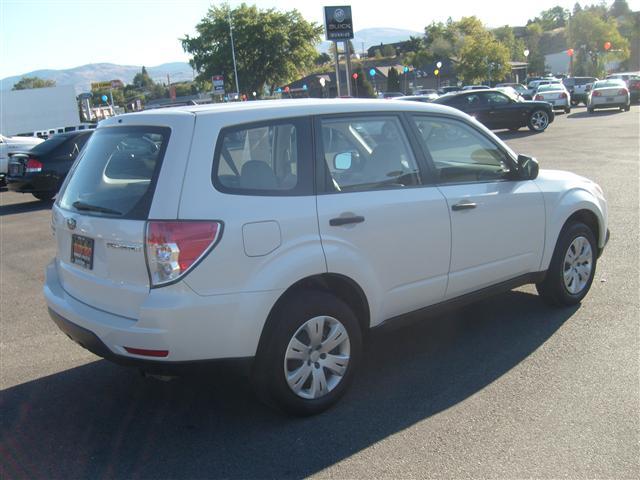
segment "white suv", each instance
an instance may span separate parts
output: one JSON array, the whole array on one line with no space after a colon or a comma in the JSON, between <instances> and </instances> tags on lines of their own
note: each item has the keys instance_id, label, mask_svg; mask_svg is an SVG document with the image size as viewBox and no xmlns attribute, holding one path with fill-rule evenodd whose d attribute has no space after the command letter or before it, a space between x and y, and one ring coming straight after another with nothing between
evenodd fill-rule
<instances>
[{"instance_id":1,"label":"white suv","mask_svg":"<svg viewBox=\"0 0 640 480\"><path fill-rule=\"evenodd\" d=\"M157 373L208 360L251 359L251 378L262 398L288 412L311 415L329 407L345 392L362 357L362 341L368 329L411 317L422 318L429 313L528 283L536 283L541 295L558 306L579 303L592 285L597 260L608 238L606 201L598 184L565 171L540 171L534 159L516 154L476 120L457 110L439 105L368 100L283 100L182 108L125 115L102 121L67 178L51 215L58 256L47 268L44 291L53 320L74 340L102 357Z\"/></svg>"}]
</instances>

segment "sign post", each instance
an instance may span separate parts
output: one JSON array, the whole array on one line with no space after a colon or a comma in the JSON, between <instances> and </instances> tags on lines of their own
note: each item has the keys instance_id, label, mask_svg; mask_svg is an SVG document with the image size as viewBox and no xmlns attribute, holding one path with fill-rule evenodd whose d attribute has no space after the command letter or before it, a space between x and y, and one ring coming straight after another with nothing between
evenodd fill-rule
<instances>
[{"instance_id":1,"label":"sign post","mask_svg":"<svg viewBox=\"0 0 640 480\"><path fill-rule=\"evenodd\" d=\"M354 37L352 19L351 6L328 6L324 8L325 21L326 39L333 42L335 47L336 76L337 93L340 97L340 74L338 48L338 42L345 42L347 94L351 96L351 85L350 81L351 69L349 41Z\"/></svg>"}]
</instances>

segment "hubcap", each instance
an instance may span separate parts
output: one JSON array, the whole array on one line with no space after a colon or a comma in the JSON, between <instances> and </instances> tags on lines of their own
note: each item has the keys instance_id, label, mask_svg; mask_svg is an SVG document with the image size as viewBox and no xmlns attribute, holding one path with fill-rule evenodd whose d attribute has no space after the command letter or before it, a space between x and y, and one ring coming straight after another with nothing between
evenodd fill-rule
<instances>
[{"instance_id":1,"label":"hubcap","mask_svg":"<svg viewBox=\"0 0 640 480\"><path fill-rule=\"evenodd\" d=\"M575 295L581 292L586 286L591 276L593 261L593 255L591 246L588 240L584 236L580 236L575 238L569 247L565 255L563 267L563 277L565 287L569 293Z\"/></svg>"},{"instance_id":2,"label":"hubcap","mask_svg":"<svg viewBox=\"0 0 640 480\"><path fill-rule=\"evenodd\" d=\"M541 111L538 111L533 114L532 120L532 124L536 130L543 130L547 127L548 123L548 117L546 113Z\"/></svg>"},{"instance_id":3,"label":"hubcap","mask_svg":"<svg viewBox=\"0 0 640 480\"><path fill-rule=\"evenodd\" d=\"M284 372L287 383L291 390L298 396L305 399L314 399L324 396L335 388L340 382L346 372L350 357L350 344L348 332L340 321L332 317L326 316L318 316L307 321L295 332L287 347L284 360Z\"/></svg>"}]
</instances>

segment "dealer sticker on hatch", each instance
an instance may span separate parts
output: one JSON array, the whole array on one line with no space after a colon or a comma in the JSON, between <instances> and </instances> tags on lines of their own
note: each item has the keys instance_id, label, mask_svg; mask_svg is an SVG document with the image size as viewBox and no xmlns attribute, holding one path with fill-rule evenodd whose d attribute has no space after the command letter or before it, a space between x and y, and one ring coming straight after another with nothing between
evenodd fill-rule
<instances>
[{"instance_id":1,"label":"dealer sticker on hatch","mask_svg":"<svg viewBox=\"0 0 640 480\"><path fill-rule=\"evenodd\" d=\"M87 269L91 270L93 266L93 260L94 240L84 236L73 234L72 236L72 240L71 263L79 265Z\"/></svg>"}]
</instances>

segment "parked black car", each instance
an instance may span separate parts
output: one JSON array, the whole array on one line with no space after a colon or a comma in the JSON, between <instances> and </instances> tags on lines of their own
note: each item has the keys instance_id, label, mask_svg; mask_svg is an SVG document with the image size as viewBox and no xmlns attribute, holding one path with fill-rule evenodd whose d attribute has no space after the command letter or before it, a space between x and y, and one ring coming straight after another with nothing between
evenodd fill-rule
<instances>
[{"instance_id":1,"label":"parked black car","mask_svg":"<svg viewBox=\"0 0 640 480\"><path fill-rule=\"evenodd\" d=\"M59 190L76 158L93 131L79 131L57 134L28 151L12 153L9 159L7 182L8 189L20 193L30 193L39 200L46 201L51 200Z\"/></svg>"},{"instance_id":2,"label":"parked black car","mask_svg":"<svg viewBox=\"0 0 640 480\"><path fill-rule=\"evenodd\" d=\"M458 109L474 117L490 129L504 129L517 130L522 127L527 126L531 131L543 132L554 119L554 113L549 103L540 101L525 101L515 95L511 96L504 92L493 89L488 90L474 90L449 94L436 99L432 103L450 106Z\"/></svg>"}]
</instances>

